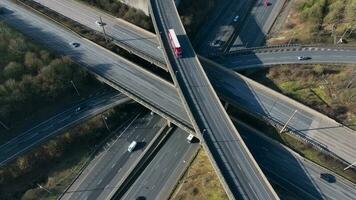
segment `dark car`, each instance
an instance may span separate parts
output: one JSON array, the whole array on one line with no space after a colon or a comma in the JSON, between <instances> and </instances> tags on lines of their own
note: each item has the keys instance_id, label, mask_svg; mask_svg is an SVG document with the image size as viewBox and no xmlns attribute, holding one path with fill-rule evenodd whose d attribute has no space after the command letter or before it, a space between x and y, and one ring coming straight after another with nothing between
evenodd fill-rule
<instances>
[{"instance_id":1,"label":"dark car","mask_svg":"<svg viewBox=\"0 0 356 200\"><path fill-rule=\"evenodd\" d=\"M311 59L311 57L303 56L298 56L298 58L297 56L298 60L307 60Z\"/></svg>"},{"instance_id":2,"label":"dark car","mask_svg":"<svg viewBox=\"0 0 356 200\"><path fill-rule=\"evenodd\" d=\"M332 183L336 182L336 179L334 175L327 173L321 173L320 176L320 178L330 183Z\"/></svg>"},{"instance_id":3,"label":"dark car","mask_svg":"<svg viewBox=\"0 0 356 200\"><path fill-rule=\"evenodd\" d=\"M80 45L80 44L76 42L72 42L69 44L75 48L79 47Z\"/></svg>"}]
</instances>

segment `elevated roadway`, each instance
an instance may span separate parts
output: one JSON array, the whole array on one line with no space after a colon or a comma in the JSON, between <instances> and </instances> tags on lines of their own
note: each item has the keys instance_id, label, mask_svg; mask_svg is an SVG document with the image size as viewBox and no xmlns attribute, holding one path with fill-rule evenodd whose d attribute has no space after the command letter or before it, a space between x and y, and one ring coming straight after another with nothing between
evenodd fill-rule
<instances>
[{"instance_id":1,"label":"elevated roadway","mask_svg":"<svg viewBox=\"0 0 356 200\"><path fill-rule=\"evenodd\" d=\"M236 126L250 150L266 175L273 185L278 185L278 194L285 199L316 199L343 200L352 200L356 194L356 189L355 185L349 181L318 165L310 161L305 159L292 150L266 136L267 133L263 133L241 122L233 120L236 122ZM320 178L320 173L327 173L335 177L335 182L329 182Z\"/></svg>"},{"instance_id":2,"label":"elevated roadway","mask_svg":"<svg viewBox=\"0 0 356 200\"><path fill-rule=\"evenodd\" d=\"M62 112L55 115L51 117L47 120L36 125L32 128L13 138L4 144L0 144L0 167L4 165L13 160L24 153L28 150L48 140L62 132L70 127L75 125L108 109L118 105L129 101L130 99L122 94L118 94L117 92L110 92L89 98L82 102L67 109ZM80 108L79 111L76 109Z\"/></svg>"},{"instance_id":3,"label":"elevated roadway","mask_svg":"<svg viewBox=\"0 0 356 200\"><path fill-rule=\"evenodd\" d=\"M237 51L224 54L216 55L212 55L214 60L218 62L228 69L236 70L249 68L264 67L269 67L274 65L287 64L356 64L356 48L347 47L307 46L295 46L293 47L269 48L260 48L248 50ZM311 58L307 60L298 60L297 56L305 56Z\"/></svg>"},{"instance_id":4,"label":"elevated roadway","mask_svg":"<svg viewBox=\"0 0 356 200\"><path fill-rule=\"evenodd\" d=\"M242 78L236 79L240 76L230 77L226 77L226 83L229 83L229 90L226 90L225 93L230 93L236 101L241 101L242 105L246 105L246 109L251 109L250 106L256 110L252 112L269 113L272 118L277 118L282 115L281 120L289 118L288 114L280 114L288 110L292 113L295 108L299 108L304 106L277 94L271 95L275 93L262 86L257 86L247 79L246 80ZM309 130L314 130L314 133L309 135L312 137L315 135L323 136L332 144L336 146L329 149L331 150L339 149L341 154L348 152L352 159L354 154L353 151L353 145L355 140L353 138L354 133L344 127L340 127L336 122L333 122L309 109L305 109L301 112L298 112L294 119L296 119L295 123L291 124L292 127L296 127L307 134L309 133ZM37 41L49 46L49 48L59 51L64 47L53 45L56 40L47 40L37 36L49 35L48 31L52 29L36 29L37 26L44 26L48 28L46 24L52 24L46 20L40 21L41 17L34 15L26 10L22 9L11 3L5 1L0 3L0 5L12 10L14 12L12 16L7 16L7 22ZM58 44L66 44L73 39L71 35L74 34L65 30L64 33L61 27L56 26L57 31L51 34L53 38L58 38L54 33L60 33L66 36L61 39L68 37L70 40L65 40ZM96 55L108 59L109 63L113 63L112 59L104 53L107 50L101 50L96 46L92 46L97 53ZM163 91L163 89L167 83L163 81L153 80L162 84L162 92L169 93L169 88L167 91ZM132 75L132 79L139 78L139 73L149 73L142 70L136 75ZM74 39L77 39L85 45L90 42L83 40L82 42L78 36L74 36ZM168 95L169 99L179 98L178 94ZM225 83L221 83L215 87L218 88L224 88ZM164 104L164 100L157 98L159 99L153 100ZM110 68L115 69L117 66L113 64L110 64ZM234 97L232 93L238 93L240 97ZM182 115L181 119L187 119L187 115ZM251 91L252 93L246 92L246 89ZM101 60L99 60L96 65L100 64ZM87 65L86 66L89 70L91 66ZM350 145L344 145L345 142L349 143ZM241 85L242 83L247 84L246 86ZM149 83L151 87L154 88L154 86ZM323 124L318 124L323 120ZM174 103L170 106L175 107ZM329 126L324 123L328 122ZM119 59L117 55L115 59ZM88 59L90 65L91 60ZM221 76L221 74L217 74L217 76ZM244 97L240 95L244 93ZM81 52L84 53L91 53L89 52ZM267 90L267 93L262 92ZM181 108L184 112L183 107ZM329 138L331 136L334 138Z\"/></svg>"},{"instance_id":5,"label":"elevated roadway","mask_svg":"<svg viewBox=\"0 0 356 200\"><path fill-rule=\"evenodd\" d=\"M165 70L167 70L166 62L161 48L156 35L123 20L108 14L100 10L81 3L74 0L63 0L59 1L53 0L33 0L61 14L98 32L102 32L102 28L95 23L101 16L105 24L105 32L116 41L117 45L155 64ZM302 63L313 63L317 62L326 63L356 63L356 58L349 56L342 57L345 53L346 49L334 47L311 47L304 48L289 48L288 52L285 48L274 48L273 51L268 50L262 51L251 51L248 56L239 54L234 48L226 54L218 54L222 59L217 58L220 63L228 65L228 68L235 69L266 66L278 64L288 64L301 63L297 59L297 56L302 55L311 49L309 56L313 57L314 54L324 55L317 60L314 59L303 61ZM258 19L262 18L257 24L264 27L271 23L271 19L263 17L268 13L260 12ZM278 7L279 2L276 3L272 0L271 8ZM355 55L356 50L348 50ZM219 20L220 25L221 24L223 20ZM207 56L214 56L208 53ZM205 65L202 66L207 70Z\"/></svg>"},{"instance_id":6,"label":"elevated roadway","mask_svg":"<svg viewBox=\"0 0 356 200\"><path fill-rule=\"evenodd\" d=\"M3 15L4 21L35 40L58 52L71 56L74 61L79 61L89 70L96 74L98 78L115 88L126 93L143 105L153 110L189 132L193 132L193 128L180 100L179 96L172 84L141 68L80 37L45 19L22 8L8 0L0 1L0 5L12 11L12 15ZM332 152L342 159L351 163L356 160L356 151L355 147L356 139L356 133L350 129L319 113L291 99L236 73L222 69L212 63L204 61L203 65L207 70L210 79L216 90L222 98L235 106L239 107L252 114L272 121L282 125L286 122L292 113L297 109L297 113L291 121L288 127L296 132L302 137L316 142L325 148L327 152ZM80 43L81 47L75 50L68 44L74 40ZM219 77L225 77L221 80ZM83 61L81 56L84 56Z\"/></svg>"},{"instance_id":7,"label":"elevated roadway","mask_svg":"<svg viewBox=\"0 0 356 200\"><path fill-rule=\"evenodd\" d=\"M187 36L178 14L174 1L160 0L151 0L149 4L149 8L151 15L160 43L164 50L168 68L174 81L183 104L193 125L195 131L202 140L202 145L207 152L227 192L230 199L279 199L247 148L229 117L228 116L204 71ZM174 29L183 51L181 59L174 55L168 34L168 29Z\"/></svg>"},{"instance_id":8,"label":"elevated roadway","mask_svg":"<svg viewBox=\"0 0 356 200\"><path fill-rule=\"evenodd\" d=\"M96 8L74 0L63 0L59 1L55 0L33 0L67 17L79 22L84 25L98 32L103 32L103 28L95 22L100 21L100 16L104 24L105 32L109 35L119 35L120 37L114 38L114 43L123 48L147 60L160 67L166 66L162 51L158 47L159 45L156 36L151 33L124 20L112 16Z\"/></svg>"}]
</instances>

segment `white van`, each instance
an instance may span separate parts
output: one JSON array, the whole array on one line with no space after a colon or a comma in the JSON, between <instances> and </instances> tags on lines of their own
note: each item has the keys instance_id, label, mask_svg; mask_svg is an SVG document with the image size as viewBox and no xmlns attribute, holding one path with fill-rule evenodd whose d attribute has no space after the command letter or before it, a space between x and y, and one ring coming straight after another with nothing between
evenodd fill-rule
<instances>
[{"instance_id":1,"label":"white van","mask_svg":"<svg viewBox=\"0 0 356 200\"><path fill-rule=\"evenodd\" d=\"M194 138L194 135L193 134L189 134L188 138L187 136L187 140L190 144Z\"/></svg>"},{"instance_id":2,"label":"white van","mask_svg":"<svg viewBox=\"0 0 356 200\"><path fill-rule=\"evenodd\" d=\"M138 144L136 143L138 142L135 141L131 142L131 143L128 147L128 152L132 152L136 146Z\"/></svg>"}]
</instances>

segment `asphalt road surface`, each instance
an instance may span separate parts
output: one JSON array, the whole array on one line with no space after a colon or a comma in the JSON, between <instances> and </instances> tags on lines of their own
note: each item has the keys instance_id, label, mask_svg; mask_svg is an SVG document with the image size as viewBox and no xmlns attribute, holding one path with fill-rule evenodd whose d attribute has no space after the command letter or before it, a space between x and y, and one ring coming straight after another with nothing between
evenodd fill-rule
<instances>
[{"instance_id":1,"label":"asphalt road surface","mask_svg":"<svg viewBox=\"0 0 356 200\"><path fill-rule=\"evenodd\" d=\"M128 90L145 103L140 103L146 106L146 102L156 110L159 114L175 123L181 127L192 130L189 119L184 109L177 92L171 84L161 80L156 76L130 63L126 64L121 64L121 58L109 52L78 37L58 26L26 10L19 7L7 0L0 2L1 5L13 11L11 15L4 15L6 22L15 27L28 36L52 49L71 55L74 60L81 60L80 55L85 55L81 63L90 70L98 73L102 76L107 77L114 85L110 85L124 92ZM257 116L267 117L277 123L284 124L293 112L297 109L298 111L289 125L289 127L301 135L318 143L348 162L353 163L356 159L356 135L355 131L343 126L331 119L291 99L230 71L220 69L214 65L202 60L203 65L206 69L211 81L219 95L234 105L244 109L248 112ZM68 45L72 41L80 41L81 47L76 51ZM124 87L117 88L115 85L123 85ZM97 72L97 68L102 69Z\"/></svg>"},{"instance_id":2,"label":"asphalt road surface","mask_svg":"<svg viewBox=\"0 0 356 200\"><path fill-rule=\"evenodd\" d=\"M212 52L216 52L223 51L227 44L229 40L244 22L243 21L243 16L242 14L246 15L249 11L250 5L256 0L230 0L230 1L216 20L215 20L213 25L209 27L210 22L206 22L207 24L200 29L205 29L206 25L208 29L207 34L203 35L203 39L199 38L200 44L197 44L198 48L198 54L205 55ZM239 16L237 21L233 21L236 16ZM219 2L220 5L223 2Z\"/></svg>"},{"instance_id":3,"label":"asphalt road surface","mask_svg":"<svg viewBox=\"0 0 356 200\"><path fill-rule=\"evenodd\" d=\"M356 196L356 185L333 173L331 171L321 167L305 159L290 149L271 139L266 137L264 133L259 132L241 123L236 123L237 127L248 147L263 171L271 182L284 190L285 191L278 192L281 199L313 199L317 200L321 199L344 200L353 200ZM336 181L334 182L329 182L320 178L320 173L328 173L335 177ZM285 194L287 194L289 198L286 198Z\"/></svg>"},{"instance_id":4,"label":"asphalt road surface","mask_svg":"<svg viewBox=\"0 0 356 200\"><path fill-rule=\"evenodd\" d=\"M33 0L69 18L73 19L90 28L99 32L102 32L102 27L95 23L100 20L100 16L105 24L105 32L109 35L114 35L120 37L115 37L115 40L120 43L130 46L132 51L132 49L138 51L132 53L138 53L139 56L148 55L150 56L145 58L150 60L148 61L153 61L160 66L165 65L165 61L163 55L162 50L158 48L159 46L156 36L151 33L121 19L112 16L100 10L93 7L88 6L74 0Z\"/></svg>"},{"instance_id":5,"label":"asphalt road surface","mask_svg":"<svg viewBox=\"0 0 356 200\"><path fill-rule=\"evenodd\" d=\"M219 173L229 198L257 199L278 199L278 197L250 153L220 102L218 97L208 79L197 57L181 22L175 6L174 1L156 0L151 0L149 6L156 32L159 32L159 37L167 59L170 72L177 87L181 98L191 120L196 132L203 141L203 145L213 163L215 169ZM173 52L167 30L171 28L175 30L183 52L180 59Z\"/></svg>"},{"instance_id":6,"label":"asphalt road surface","mask_svg":"<svg viewBox=\"0 0 356 200\"><path fill-rule=\"evenodd\" d=\"M326 64L330 63L337 64L352 64L356 63L356 48L345 48L312 47L295 47L293 48L287 48L287 50L282 49L276 49L268 50L264 53L253 53L245 55L230 55L215 59L218 62L226 67L226 68L235 70L256 67L260 67L264 66L269 67L272 65L281 64L306 64L315 63ZM307 60L298 60L297 56L303 56L311 58Z\"/></svg>"},{"instance_id":7,"label":"asphalt road surface","mask_svg":"<svg viewBox=\"0 0 356 200\"><path fill-rule=\"evenodd\" d=\"M158 66L166 70L165 61L162 50L156 36L152 33L142 29L125 21L114 17L104 12L73 0L63 0L59 1L53 0L34 0L45 6L94 30L102 32L102 28L95 23L101 16L105 24L105 32L116 40L124 43L134 49L139 50L148 56L149 61L153 61L149 58L155 59L156 63L162 63ZM256 53L256 55L242 56L233 56L223 61L218 61L230 68L242 68L269 65L273 64L294 63L301 63L296 58L295 52L284 52L276 50L272 53L267 54L263 53ZM325 56L318 56L320 60L311 59L302 62L305 63L311 63L315 62L328 63L356 63L356 56L348 56L347 53L341 51L337 53L338 49L333 47L329 48L320 47L317 51L314 51L309 54L313 59L313 53ZM267 30L273 20L276 11L275 7L280 6L280 2L274 4L274 0L270 0L271 4L267 10L263 9L258 3L258 10L252 12L252 18L256 18L258 27L263 26L262 30ZM218 19L215 27L226 23L227 19L233 20L235 12L241 5L232 0L232 5L225 11L225 15ZM241 35L255 35L249 32L250 24L248 17L243 29ZM214 39L205 35L206 39L205 44ZM211 28L212 35L218 28ZM352 55L356 55L356 50L352 50ZM203 47L200 49L207 49L207 47ZM304 52L297 52L298 55ZM213 78L209 77L210 81ZM267 13L269 17L266 18ZM256 25L252 27L257 28ZM252 32L257 34L259 32ZM345 54L344 58L341 57ZM272 8L272 14L270 11Z\"/></svg>"},{"instance_id":8,"label":"asphalt road surface","mask_svg":"<svg viewBox=\"0 0 356 200\"><path fill-rule=\"evenodd\" d=\"M180 176L188 166L189 162L196 153L199 148L199 143L188 143L186 139L188 134L180 129L176 129L155 156L139 177L127 191L125 195L121 198L124 199L131 200L136 199L139 197L144 198L148 200L153 199L167 199L179 180Z\"/></svg>"},{"instance_id":9,"label":"asphalt road surface","mask_svg":"<svg viewBox=\"0 0 356 200\"><path fill-rule=\"evenodd\" d=\"M233 38L232 42L228 48L229 51L242 48L249 47L254 47L262 45L264 43L264 39L266 35L272 26L280 11L285 1L283 0L268 0L270 4L266 7L264 4L264 0L256 0L252 9L248 14L245 20L237 32L237 37Z\"/></svg>"},{"instance_id":10,"label":"asphalt road surface","mask_svg":"<svg viewBox=\"0 0 356 200\"><path fill-rule=\"evenodd\" d=\"M126 172L139 157L145 149L162 127L166 126L166 121L156 115L144 114L146 115L138 115L128 126L117 132L114 140L109 144L93 159L80 176L61 198L62 200L69 199L73 200L76 199L90 200L103 199L110 199L118 187L117 183L122 179ZM126 150L132 141L137 141L138 143L134 151L130 153Z\"/></svg>"},{"instance_id":11,"label":"asphalt road surface","mask_svg":"<svg viewBox=\"0 0 356 200\"><path fill-rule=\"evenodd\" d=\"M115 92L109 92L92 97L82 102L77 105L73 106L66 110L51 117L47 120L36 125L32 128L17 136L5 143L0 145L0 167L11 161L24 153L28 150L42 143L59 134L64 130L100 113L108 109L118 105L129 101L130 99L122 94Z\"/></svg>"}]
</instances>

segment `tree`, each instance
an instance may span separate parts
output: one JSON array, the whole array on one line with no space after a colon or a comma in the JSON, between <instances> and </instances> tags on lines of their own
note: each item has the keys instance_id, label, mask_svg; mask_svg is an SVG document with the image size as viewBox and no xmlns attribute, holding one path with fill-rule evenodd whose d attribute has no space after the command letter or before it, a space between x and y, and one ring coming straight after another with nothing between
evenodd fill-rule
<instances>
[{"instance_id":1,"label":"tree","mask_svg":"<svg viewBox=\"0 0 356 200\"><path fill-rule=\"evenodd\" d=\"M24 73L24 69L23 65L20 64L16 62L10 62L4 69L3 73L4 77L8 79L12 79L19 80Z\"/></svg>"}]
</instances>

